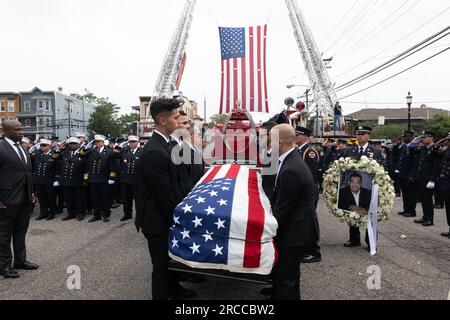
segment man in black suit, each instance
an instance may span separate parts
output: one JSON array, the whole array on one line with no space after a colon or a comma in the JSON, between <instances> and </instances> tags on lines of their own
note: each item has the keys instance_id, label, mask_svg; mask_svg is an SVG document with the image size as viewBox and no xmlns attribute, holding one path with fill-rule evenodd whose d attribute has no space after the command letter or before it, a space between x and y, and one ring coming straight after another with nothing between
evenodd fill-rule
<instances>
[{"instance_id":1,"label":"man in black suit","mask_svg":"<svg viewBox=\"0 0 450 320\"><path fill-rule=\"evenodd\" d=\"M313 177L310 171L295 149L295 131L289 124L283 124L274 128L271 133L272 149L277 145L279 152L279 166L273 198L273 213L278 223L278 229L275 241L278 251L278 262L273 270L273 300L300 300L300 261L306 251L319 237L319 228L315 206L316 189Z\"/></svg>"},{"instance_id":2,"label":"man in black suit","mask_svg":"<svg viewBox=\"0 0 450 320\"><path fill-rule=\"evenodd\" d=\"M339 199L338 208L340 209L354 212L367 214L370 206L371 198L371 191L362 187L363 179L361 175L357 173L350 174L349 182L347 187L340 190L339 195Z\"/></svg>"},{"instance_id":3,"label":"man in black suit","mask_svg":"<svg viewBox=\"0 0 450 320\"><path fill-rule=\"evenodd\" d=\"M369 145L369 141L372 128L364 126L358 127L356 132L358 144L357 146L348 149L344 157L349 157L360 161L363 156L375 160L387 170L386 162L382 155L380 151L376 149ZM346 247L357 247L361 245L360 238L360 231L358 227L349 226L350 239L343 245ZM370 246L368 234L366 229L366 234L365 241L370 251Z\"/></svg>"},{"instance_id":4,"label":"man in black suit","mask_svg":"<svg viewBox=\"0 0 450 320\"><path fill-rule=\"evenodd\" d=\"M31 263L26 260L26 245L25 240L31 214L33 198L32 193L32 168L31 159L28 152L19 145L24 133L23 133L21 122L8 120L3 122L2 126L6 140L0 142L0 250L0 275L6 278L19 278L18 273L12 269L11 238L13 242L14 256L14 269L33 270L38 269L38 265Z\"/></svg>"},{"instance_id":5,"label":"man in black suit","mask_svg":"<svg viewBox=\"0 0 450 320\"><path fill-rule=\"evenodd\" d=\"M195 296L195 292L182 288L179 284L176 274L169 273L168 241L170 228L173 224L173 212L176 206L181 202L185 195L183 181L184 175L182 170L172 161L172 149L171 134L178 128L179 112L179 102L175 99L159 99L151 104L150 111L156 125L152 137L145 145L138 167L140 177L138 203L135 224L138 231L142 231L147 239L153 267L152 278L152 296L154 300L167 300L169 296L184 297L190 297Z\"/></svg>"}]
</instances>

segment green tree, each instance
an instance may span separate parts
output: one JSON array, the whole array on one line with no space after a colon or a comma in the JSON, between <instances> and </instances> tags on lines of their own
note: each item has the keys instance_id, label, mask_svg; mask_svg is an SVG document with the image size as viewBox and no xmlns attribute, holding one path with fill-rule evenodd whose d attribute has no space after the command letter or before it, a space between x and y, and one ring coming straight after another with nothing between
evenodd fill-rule
<instances>
[{"instance_id":1,"label":"green tree","mask_svg":"<svg viewBox=\"0 0 450 320\"><path fill-rule=\"evenodd\" d=\"M405 126L403 125L391 124L390 125L378 126L373 126L372 129L371 138L374 139L390 139L394 141L395 141L397 137L401 136L404 130L405 130Z\"/></svg>"},{"instance_id":2,"label":"green tree","mask_svg":"<svg viewBox=\"0 0 450 320\"><path fill-rule=\"evenodd\" d=\"M210 117L210 122L215 125L218 124L224 124L226 119L228 115L226 114L217 114Z\"/></svg>"},{"instance_id":3,"label":"green tree","mask_svg":"<svg viewBox=\"0 0 450 320\"><path fill-rule=\"evenodd\" d=\"M122 115L117 119L119 124L121 128L122 134L130 135L133 134L133 130L135 127L135 123L140 120L139 119L139 115L135 113L130 113L132 114L128 114Z\"/></svg>"},{"instance_id":4,"label":"green tree","mask_svg":"<svg viewBox=\"0 0 450 320\"><path fill-rule=\"evenodd\" d=\"M444 138L447 137L450 131L450 116L448 116L444 114L436 114L431 120L427 121L425 125L425 129L433 132L436 134L436 138L439 140Z\"/></svg>"}]
</instances>

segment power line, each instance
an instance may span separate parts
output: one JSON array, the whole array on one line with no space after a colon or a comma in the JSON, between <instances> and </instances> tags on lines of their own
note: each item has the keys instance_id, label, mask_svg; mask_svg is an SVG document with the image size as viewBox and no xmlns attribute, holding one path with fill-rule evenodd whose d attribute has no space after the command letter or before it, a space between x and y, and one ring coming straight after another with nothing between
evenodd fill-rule
<instances>
[{"instance_id":1,"label":"power line","mask_svg":"<svg viewBox=\"0 0 450 320\"><path fill-rule=\"evenodd\" d=\"M432 44L449 35L450 35L450 32L447 32L450 28L449 26L421 42L417 44L393 58L386 62L356 78L341 85L336 88L337 91L340 91L346 88L362 81L394 65L412 55L424 49ZM446 32L443 36L439 36ZM436 39L436 37L440 37ZM431 42L429 41L434 40ZM424 46L422 45L427 44Z\"/></svg>"},{"instance_id":2,"label":"power line","mask_svg":"<svg viewBox=\"0 0 450 320\"><path fill-rule=\"evenodd\" d=\"M447 47L447 48L423 60L416 64L397 73L389 77L370 86L346 96L341 98L341 99L345 99L372 88L392 79L418 66L447 51L450 50L450 47Z\"/></svg>"},{"instance_id":3,"label":"power line","mask_svg":"<svg viewBox=\"0 0 450 320\"><path fill-rule=\"evenodd\" d=\"M354 50L360 48L367 43L372 41L385 30L387 29L395 23L420 3L420 0L417 0L413 5L408 8L397 17L394 20L377 32L372 36L371 36L373 32L374 32L382 25L387 21L406 5L409 1L407 0L398 8L393 11L391 15L390 15L384 20L375 28L373 29L368 33L357 41L356 40L356 44L345 51L341 54L342 56L349 52ZM339 56L339 53L336 53L333 57ZM362 42L361 41L365 39L367 40Z\"/></svg>"},{"instance_id":4,"label":"power line","mask_svg":"<svg viewBox=\"0 0 450 320\"><path fill-rule=\"evenodd\" d=\"M437 19L438 18L443 15L448 11L450 10L450 7L448 7L442 11L438 14L434 16L423 24L402 38L394 43L387 47L382 50L356 66L349 69L340 74L339 74L334 78L338 78L349 73L373 60L375 58L382 54L393 46L403 41L413 34L414 34L418 31Z\"/></svg>"},{"instance_id":5,"label":"power line","mask_svg":"<svg viewBox=\"0 0 450 320\"><path fill-rule=\"evenodd\" d=\"M338 28L347 17L350 13L353 10L360 0L356 0L351 7L344 15L340 21L333 27L331 32L328 35L323 41L324 44L328 39L329 39L332 34L337 31Z\"/></svg>"},{"instance_id":6,"label":"power line","mask_svg":"<svg viewBox=\"0 0 450 320\"><path fill-rule=\"evenodd\" d=\"M388 104L395 105L393 104L402 105L406 103L404 102L378 102L354 101L347 101L343 100L345 101L341 101L341 103L356 104L378 105L390 105ZM414 103L421 104L427 104L446 103L450 103L450 100L444 100L440 101L418 101Z\"/></svg>"},{"instance_id":7,"label":"power line","mask_svg":"<svg viewBox=\"0 0 450 320\"><path fill-rule=\"evenodd\" d=\"M367 2L365 6L363 8L350 23L344 30L340 36L333 42L331 46L326 49L325 52L329 51L332 48L343 39L341 37L345 38L345 35L348 34L348 31L351 30L354 26L355 21L357 21L359 16L359 18L363 17L363 12L364 14L364 15L368 13L364 13L366 9L370 6L371 2ZM378 0L375 1L378 2Z\"/></svg>"}]
</instances>

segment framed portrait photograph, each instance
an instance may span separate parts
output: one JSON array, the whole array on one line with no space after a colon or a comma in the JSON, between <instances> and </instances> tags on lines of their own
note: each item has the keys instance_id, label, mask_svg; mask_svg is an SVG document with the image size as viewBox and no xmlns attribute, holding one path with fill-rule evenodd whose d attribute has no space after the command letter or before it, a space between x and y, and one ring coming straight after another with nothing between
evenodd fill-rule
<instances>
[{"instance_id":1,"label":"framed portrait photograph","mask_svg":"<svg viewBox=\"0 0 450 320\"><path fill-rule=\"evenodd\" d=\"M364 215L367 215L371 203L371 199L373 184L373 177L366 173L349 171L341 173L341 176L338 189L339 189L336 206L340 209L357 213Z\"/></svg>"}]
</instances>

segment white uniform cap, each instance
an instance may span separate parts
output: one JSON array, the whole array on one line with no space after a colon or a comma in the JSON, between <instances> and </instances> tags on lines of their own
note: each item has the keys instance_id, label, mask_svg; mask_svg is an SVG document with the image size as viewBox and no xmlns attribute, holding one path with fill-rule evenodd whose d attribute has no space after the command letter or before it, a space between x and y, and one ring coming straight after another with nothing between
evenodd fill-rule
<instances>
[{"instance_id":1,"label":"white uniform cap","mask_svg":"<svg viewBox=\"0 0 450 320\"><path fill-rule=\"evenodd\" d=\"M128 139L129 142L139 142L140 138L139 140L139 137L135 136L129 136Z\"/></svg>"},{"instance_id":2,"label":"white uniform cap","mask_svg":"<svg viewBox=\"0 0 450 320\"><path fill-rule=\"evenodd\" d=\"M105 142L106 139L105 136L101 135L95 135L94 138L95 141L101 141Z\"/></svg>"},{"instance_id":3,"label":"white uniform cap","mask_svg":"<svg viewBox=\"0 0 450 320\"><path fill-rule=\"evenodd\" d=\"M86 138L86 135L83 133L79 132L74 135L78 138Z\"/></svg>"},{"instance_id":4,"label":"white uniform cap","mask_svg":"<svg viewBox=\"0 0 450 320\"><path fill-rule=\"evenodd\" d=\"M29 138L25 137L22 138L22 143L27 143L27 144L31 142L31 140Z\"/></svg>"},{"instance_id":5,"label":"white uniform cap","mask_svg":"<svg viewBox=\"0 0 450 320\"><path fill-rule=\"evenodd\" d=\"M39 143L42 145L51 145L51 140L45 139L40 139Z\"/></svg>"},{"instance_id":6,"label":"white uniform cap","mask_svg":"<svg viewBox=\"0 0 450 320\"><path fill-rule=\"evenodd\" d=\"M81 143L80 139L79 139L76 137L70 137L66 142L67 144L74 143L79 144Z\"/></svg>"}]
</instances>

